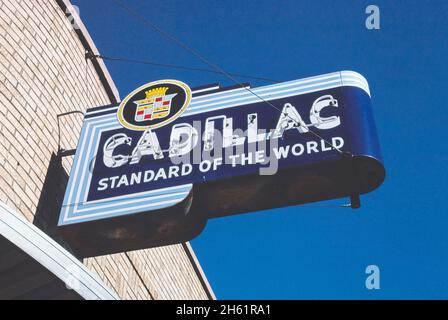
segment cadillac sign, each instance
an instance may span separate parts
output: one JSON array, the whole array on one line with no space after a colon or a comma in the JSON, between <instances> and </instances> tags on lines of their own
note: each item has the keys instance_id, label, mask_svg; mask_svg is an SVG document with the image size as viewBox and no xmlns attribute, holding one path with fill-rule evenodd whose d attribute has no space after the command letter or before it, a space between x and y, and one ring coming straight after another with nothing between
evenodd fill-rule
<instances>
[{"instance_id":1,"label":"cadillac sign","mask_svg":"<svg viewBox=\"0 0 448 320\"><path fill-rule=\"evenodd\" d=\"M176 80L163 80L149 83L133 91L118 105L94 108L87 111L59 220L60 232L82 257L171 244L190 240L201 232L209 218L343 197L353 197L372 191L382 183L385 173L373 118L368 84L364 77L354 72L343 71L325 75L255 88L247 85L223 88L213 85L190 89L188 85Z\"/></svg>"}]
</instances>

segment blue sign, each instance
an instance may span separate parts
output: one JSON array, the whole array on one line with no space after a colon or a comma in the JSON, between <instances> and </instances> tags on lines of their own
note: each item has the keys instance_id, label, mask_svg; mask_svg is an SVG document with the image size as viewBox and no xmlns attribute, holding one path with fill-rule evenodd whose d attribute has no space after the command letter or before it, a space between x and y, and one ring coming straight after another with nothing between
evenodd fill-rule
<instances>
[{"instance_id":1,"label":"blue sign","mask_svg":"<svg viewBox=\"0 0 448 320\"><path fill-rule=\"evenodd\" d=\"M255 88L248 85L221 88L215 85L192 89L180 81L163 80L150 83L137 89L126 97L120 105L93 108L87 111L60 216L59 225L66 236L88 255L104 251L111 252L140 247L169 244L190 239L201 231L208 218L282 206L356 195L372 191L381 184L385 175L373 118L368 82L356 72L343 71L325 75ZM101 244L102 249L83 250L85 243L79 239L80 235ZM151 224L158 236L137 228L136 223L142 225ZM178 237L181 229L189 231Z\"/></svg>"}]
</instances>

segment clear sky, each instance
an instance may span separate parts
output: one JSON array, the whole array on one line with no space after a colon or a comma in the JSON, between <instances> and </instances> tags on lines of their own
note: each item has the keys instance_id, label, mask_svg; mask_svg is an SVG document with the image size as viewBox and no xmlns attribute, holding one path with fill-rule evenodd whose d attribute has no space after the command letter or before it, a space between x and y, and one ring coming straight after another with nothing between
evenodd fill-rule
<instances>
[{"instance_id":1,"label":"clear sky","mask_svg":"<svg viewBox=\"0 0 448 320\"><path fill-rule=\"evenodd\" d=\"M245 0L206 1L154 0L133 0L126 3L227 71L284 80L290 80L342 70L354 70L364 75L370 83L373 105L387 172L385 183L378 190L362 197L362 208L358 210L334 207L298 206L211 220L203 233L191 243L218 298L227 299L376 298L448 298L448 212L447 208L448 152L446 128L448 113L447 59L448 55L448 2L444 0L422 1L365 1L317 0L313 1ZM82 18L102 54L198 67L206 67L198 60L127 14L110 0L76 0ZM233 84L221 75L183 71L117 62L106 62L122 97L142 84L155 80L169 78L182 80L192 87L216 82L226 85ZM371 3L381 8L381 30L367 30L365 26L365 9ZM381 272L381 290L365 289L365 267L372 264L378 265ZM253 86L268 84L262 81L250 81ZM346 198L332 203L347 203Z\"/></svg>"}]
</instances>

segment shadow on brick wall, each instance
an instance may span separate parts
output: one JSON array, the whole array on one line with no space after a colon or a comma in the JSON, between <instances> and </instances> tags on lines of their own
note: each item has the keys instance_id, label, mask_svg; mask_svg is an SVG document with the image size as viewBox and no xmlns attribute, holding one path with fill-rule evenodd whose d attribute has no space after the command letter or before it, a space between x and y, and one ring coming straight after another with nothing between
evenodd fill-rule
<instances>
[{"instance_id":1,"label":"shadow on brick wall","mask_svg":"<svg viewBox=\"0 0 448 320\"><path fill-rule=\"evenodd\" d=\"M57 226L59 215L62 205L66 187L69 177L62 165L62 157L54 153L53 153L51 157L49 165L35 214L33 224L43 231L68 250L71 251L69 246L58 236Z\"/></svg>"}]
</instances>

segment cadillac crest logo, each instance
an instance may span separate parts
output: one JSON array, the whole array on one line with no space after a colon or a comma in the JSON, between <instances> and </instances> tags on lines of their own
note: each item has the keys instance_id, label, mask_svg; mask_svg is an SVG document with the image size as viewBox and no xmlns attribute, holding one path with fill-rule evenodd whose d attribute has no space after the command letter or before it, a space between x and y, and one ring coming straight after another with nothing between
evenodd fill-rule
<instances>
[{"instance_id":1,"label":"cadillac crest logo","mask_svg":"<svg viewBox=\"0 0 448 320\"><path fill-rule=\"evenodd\" d=\"M189 104L191 99L191 90L188 85L180 81L174 80L162 80L151 82L140 87L132 92L123 100L119 106L117 114L118 120L124 127L132 130L141 131L161 127L177 119L185 110Z\"/></svg>"}]
</instances>

